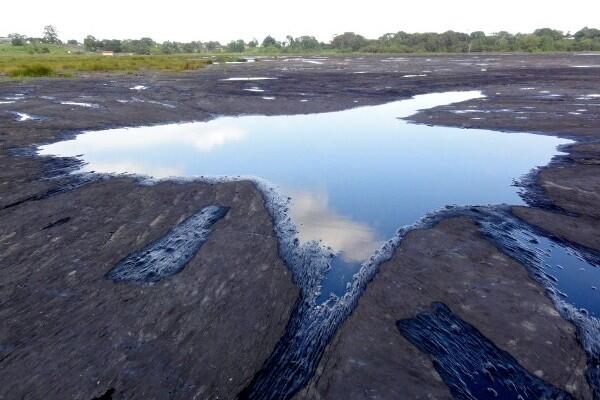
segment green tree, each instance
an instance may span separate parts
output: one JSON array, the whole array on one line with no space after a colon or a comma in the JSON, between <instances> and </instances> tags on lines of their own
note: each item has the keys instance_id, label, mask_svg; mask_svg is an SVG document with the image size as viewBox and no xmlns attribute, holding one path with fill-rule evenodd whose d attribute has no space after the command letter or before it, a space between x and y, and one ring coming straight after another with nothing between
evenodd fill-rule
<instances>
[{"instance_id":1,"label":"green tree","mask_svg":"<svg viewBox=\"0 0 600 400\"><path fill-rule=\"evenodd\" d=\"M542 39L534 34L516 34L516 42L518 50L530 52L539 51L541 47Z\"/></svg>"},{"instance_id":2,"label":"green tree","mask_svg":"<svg viewBox=\"0 0 600 400\"><path fill-rule=\"evenodd\" d=\"M181 50L185 53L194 53L201 52L203 48L202 42L198 41L194 41L187 43L183 43L181 46Z\"/></svg>"},{"instance_id":3,"label":"green tree","mask_svg":"<svg viewBox=\"0 0 600 400\"><path fill-rule=\"evenodd\" d=\"M494 35L495 43L495 49L498 51L512 51L514 48L514 36L508 32L504 31L500 31Z\"/></svg>"},{"instance_id":4,"label":"green tree","mask_svg":"<svg viewBox=\"0 0 600 400\"><path fill-rule=\"evenodd\" d=\"M367 45L368 41L362 36L353 32L346 32L342 34L334 37L331 43L332 48L343 50L347 50L356 51L362 47Z\"/></svg>"},{"instance_id":5,"label":"green tree","mask_svg":"<svg viewBox=\"0 0 600 400\"><path fill-rule=\"evenodd\" d=\"M304 50L315 50L319 48L320 48L320 44L317 39L313 36L300 36L294 40L294 46L297 48Z\"/></svg>"},{"instance_id":6,"label":"green tree","mask_svg":"<svg viewBox=\"0 0 600 400\"><path fill-rule=\"evenodd\" d=\"M105 50L112 51L116 53L120 53L122 50L122 44L121 40L115 39L108 40L106 39L102 41L102 48Z\"/></svg>"},{"instance_id":7,"label":"green tree","mask_svg":"<svg viewBox=\"0 0 600 400\"><path fill-rule=\"evenodd\" d=\"M57 29L52 25L48 25L44 27L43 35L43 39L44 43L53 44L59 44L60 42Z\"/></svg>"},{"instance_id":8,"label":"green tree","mask_svg":"<svg viewBox=\"0 0 600 400\"><path fill-rule=\"evenodd\" d=\"M262 43L262 47L266 48L268 47L279 48L281 47L281 43L275 40L272 36L269 35L265 37Z\"/></svg>"},{"instance_id":9,"label":"green tree","mask_svg":"<svg viewBox=\"0 0 600 400\"><path fill-rule=\"evenodd\" d=\"M142 55L148 55L152 53L152 49L156 47L156 42L148 37L144 37L138 40L131 40L131 52Z\"/></svg>"},{"instance_id":10,"label":"green tree","mask_svg":"<svg viewBox=\"0 0 600 400\"><path fill-rule=\"evenodd\" d=\"M98 50L100 46L100 44L93 35L87 35L83 42L85 49L90 52L94 52Z\"/></svg>"},{"instance_id":11,"label":"green tree","mask_svg":"<svg viewBox=\"0 0 600 400\"><path fill-rule=\"evenodd\" d=\"M177 42L166 41L161 44L160 50L162 54L173 54L181 52L180 48Z\"/></svg>"},{"instance_id":12,"label":"green tree","mask_svg":"<svg viewBox=\"0 0 600 400\"><path fill-rule=\"evenodd\" d=\"M217 41L208 41L210 42L206 42L205 45L206 49L211 52L214 51L219 50L222 48L221 44Z\"/></svg>"},{"instance_id":13,"label":"green tree","mask_svg":"<svg viewBox=\"0 0 600 400\"><path fill-rule=\"evenodd\" d=\"M227 51L230 52L243 52L245 48L245 43L243 40L239 39L240 40L235 40L230 42L227 46Z\"/></svg>"},{"instance_id":14,"label":"green tree","mask_svg":"<svg viewBox=\"0 0 600 400\"><path fill-rule=\"evenodd\" d=\"M12 46L24 46L26 42L27 38L25 35L23 35L16 33L12 33L14 34L9 34L8 37L10 38Z\"/></svg>"},{"instance_id":15,"label":"green tree","mask_svg":"<svg viewBox=\"0 0 600 400\"><path fill-rule=\"evenodd\" d=\"M292 35L287 35L286 37L286 41L284 45L286 47L294 47L295 45L295 40Z\"/></svg>"},{"instance_id":16,"label":"green tree","mask_svg":"<svg viewBox=\"0 0 600 400\"><path fill-rule=\"evenodd\" d=\"M574 36L576 40L587 39L600 39L600 30L598 29L594 29L586 27L584 27L584 28L574 34Z\"/></svg>"},{"instance_id":17,"label":"green tree","mask_svg":"<svg viewBox=\"0 0 600 400\"><path fill-rule=\"evenodd\" d=\"M536 29L533 34L539 37L547 37L553 41L557 41L561 40L564 36L563 32L558 30L556 30L549 28L542 28L540 29Z\"/></svg>"}]
</instances>

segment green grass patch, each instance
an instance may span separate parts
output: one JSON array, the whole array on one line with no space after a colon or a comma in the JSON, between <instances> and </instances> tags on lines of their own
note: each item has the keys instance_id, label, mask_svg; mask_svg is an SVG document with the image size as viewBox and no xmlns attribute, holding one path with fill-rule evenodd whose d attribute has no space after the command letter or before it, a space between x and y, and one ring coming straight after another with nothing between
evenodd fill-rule
<instances>
[{"instance_id":1,"label":"green grass patch","mask_svg":"<svg viewBox=\"0 0 600 400\"><path fill-rule=\"evenodd\" d=\"M129 73L147 70L171 71L176 72L194 70L201 68L212 63L210 58L193 55L150 55L146 56L134 55L124 55L106 56L82 54L59 55L47 54L18 54L4 55L0 54L0 75L17 78L52 76L69 76L75 73L114 72L122 72Z\"/></svg>"},{"instance_id":2,"label":"green grass patch","mask_svg":"<svg viewBox=\"0 0 600 400\"><path fill-rule=\"evenodd\" d=\"M0 57L5 56L47 55L64 55L80 53L82 52L82 48L71 46L47 44L38 43L32 44L28 44L21 46L14 46L9 43L0 43Z\"/></svg>"},{"instance_id":3,"label":"green grass patch","mask_svg":"<svg viewBox=\"0 0 600 400\"><path fill-rule=\"evenodd\" d=\"M33 65L19 66L14 68L7 71L7 75L14 78L37 77L45 77L52 76L56 75L54 69L48 66L40 64L31 64Z\"/></svg>"}]
</instances>

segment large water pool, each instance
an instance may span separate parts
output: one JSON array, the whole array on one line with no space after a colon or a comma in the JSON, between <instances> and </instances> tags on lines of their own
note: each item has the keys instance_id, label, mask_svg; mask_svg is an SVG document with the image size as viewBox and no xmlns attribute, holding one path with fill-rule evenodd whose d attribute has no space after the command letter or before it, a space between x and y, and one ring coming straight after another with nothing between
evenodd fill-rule
<instances>
[{"instance_id":1,"label":"large water pool","mask_svg":"<svg viewBox=\"0 0 600 400\"><path fill-rule=\"evenodd\" d=\"M473 99L484 101L480 91L427 94L382 105L359 107L345 111L305 115L220 117L207 122L196 122L84 132L76 138L40 147L39 154L76 157L85 161L84 171L142 174L156 178L179 177L257 177L276 185L280 193L291 198L289 212L298 230L300 242L319 241L336 255L323 286L323 300L331 293L342 294L350 278L364 261L402 226L416 221L425 213L450 205L523 203L513 182L535 167L547 164L566 140L548 136L410 124L403 119L420 110Z\"/></svg>"},{"instance_id":2,"label":"large water pool","mask_svg":"<svg viewBox=\"0 0 600 400\"><path fill-rule=\"evenodd\" d=\"M310 379L327 344L350 313L366 284L381 262L388 258L401 239L396 233L399 228L416 222L428 213L451 205L524 204L514 183L537 166L546 165L559 151L557 147L570 141L549 136L410 124L403 119L423 109L471 100L486 101L481 92L474 91L430 94L377 106L359 107L345 111L305 115L220 117L207 122L196 122L84 132L72 139L39 147L39 154L66 157L76 157L84 161L82 172L138 174L155 178L193 178L254 179L266 198L265 204L273 216L281 254L301 289L301 301L297 302L284 334L259 373L239 398L289 399ZM482 231L507 254L523 263L533 277L545 286L563 316L576 324L589 357L597 357L599 303L597 299L600 282L600 257L543 235L496 206L479 213L474 207L456 208L427 217L418 225L425 227L444 215L470 215L479 221Z\"/></svg>"}]
</instances>

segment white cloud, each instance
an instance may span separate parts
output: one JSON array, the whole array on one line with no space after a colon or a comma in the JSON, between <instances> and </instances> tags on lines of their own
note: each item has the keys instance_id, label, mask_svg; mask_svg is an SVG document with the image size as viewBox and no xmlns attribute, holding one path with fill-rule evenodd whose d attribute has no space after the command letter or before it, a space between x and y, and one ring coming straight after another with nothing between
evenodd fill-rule
<instances>
[{"instance_id":1,"label":"white cloud","mask_svg":"<svg viewBox=\"0 0 600 400\"><path fill-rule=\"evenodd\" d=\"M291 197L290 213L299 230L299 238L301 242L321 240L323 244L332 248L335 253L339 253L345 262L361 262L365 260L377 249L381 247L382 242L376 239L374 231L366 224L350 220L349 218L343 216L328 208L328 198L326 193L320 193L301 191L292 191L288 193Z\"/></svg>"},{"instance_id":2,"label":"white cloud","mask_svg":"<svg viewBox=\"0 0 600 400\"><path fill-rule=\"evenodd\" d=\"M166 167L148 163L142 163L138 161L120 161L116 162L94 162L93 165L85 165L81 171L88 172L119 174L134 174L147 175L159 179L181 176L182 172L181 170L173 167Z\"/></svg>"},{"instance_id":3,"label":"white cloud","mask_svg":"<svg viewBox=\"0 0 600 400\"><path fill-rule=\"evenodd\" d=\"M194 123L173 124L173 125L124 129L115 129L104 131L90 132L80 135L76 139L51 144L40 147L40 155L46 155L59 154L63 156L75 156L79 154L91 152L87 149L95 151L110 150L120 151L130 149L141 149L145 147L155 147L162 144L176 144L190 146L200 152L209 152L230 142L243 140L246 134L240 127L214 125L209 122L200 124Z\"/></svg>"}]
</instances>

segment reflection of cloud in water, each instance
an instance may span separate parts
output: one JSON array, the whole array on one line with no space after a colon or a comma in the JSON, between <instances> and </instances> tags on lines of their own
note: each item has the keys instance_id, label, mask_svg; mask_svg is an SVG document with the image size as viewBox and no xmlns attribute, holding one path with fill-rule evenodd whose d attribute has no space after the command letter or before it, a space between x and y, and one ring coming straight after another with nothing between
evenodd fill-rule
<instances>
[{"instance_id":1,"label":"reflection of cloud in water","mask_svg":"<svg viewBox=\"0 0 600 400\"><path fill-rule=\"evenodd\" d=\"M141 131L137 130L117 129L101 132L91 132L85 135L79 135L76 140L70 140L56 143L41 147L40 154L68 154L75 155L87 153L86 149L101 150L110 150L115 149L121 151L129 149L136 149L166 144L170 145L177 144L189 145L201 152L209 152L230 142L243 140L246 135L242 129L232 126L212 126L208 125L203 129L199 129L197 124L190 123L170 126L168 130L161 126L151 127Z\"/></svg>"},{"instance_id":2,"label":"reflection of cloud in water","mask_svg":"<svg viewBox=\"0 0 600 400\"><path fill-rule=\"evenodd\" d=\"M163 167L158 165L128 161L121 161L112 163L108 162L94 162L93 166L87 165L83 166L83 171L88 172L106 173L121 174L119 173L148 175L159 179L177 176L181 176L182 171L176 168L170 167Z\"/></svg>"},{"instance_id":3,"label":"reflection of cloud in water","mask_svg":"<svg viewBox=\"0 0 600 400\"><path fill-rule=\"evenodd\" d=\"M314 193L302 191L288 191L292 199L290 207L291 216L299 230L298 238L303 242L314 240L317 241L321 240L324 245L329 246L347 262L361 262L365 260L377 249L382 246L382 242L377 240L373 231L369 226L363 223L353 221L343 216L336 214L334 210L328 209L328 199L326 193Z\"/></svg>"},{"instance_id":4,"label":"reflection of cloud in water","mask_svg":"<svg viewBox=\"0 0 600 400\"><path fill-rule=\"evenodd\" d=\"M197 149L201 151L208 152L212 150L213 148L223 146L228 142L241 140L244 138L244 134L241 130L233 128L218 128L213 130L212 130L195 135L191 135L191 144Z\"/></svg>"}]
</instances>

